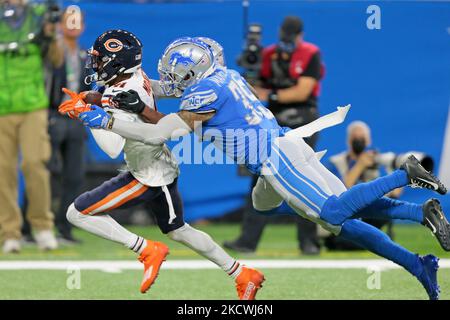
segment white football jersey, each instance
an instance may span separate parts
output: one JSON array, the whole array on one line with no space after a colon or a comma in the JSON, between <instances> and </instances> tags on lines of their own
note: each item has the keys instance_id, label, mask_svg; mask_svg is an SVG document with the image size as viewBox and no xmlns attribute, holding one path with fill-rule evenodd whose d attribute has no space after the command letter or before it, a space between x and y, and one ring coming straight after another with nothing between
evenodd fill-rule
<instances>
[{"instance_id":1,"label":"white football jersey","mask_svg":"<svg viewBox=\"0 0 450 320\"><path fill-rule=\"evenodd\" d=\"M102 149L109 154L117 157L123 148L126 163L129 171L137 180L143 184L150 186L161 186L171 184L179 173L178 162L170 150L165 144L158 146L148 145L138 141L123 138L113 132L93 129L92 131L97 142ZM155 103L151 87L150 81L141 68L133 74L131 78L105 89L102 99L102 105L105 110L113 113L116 118L127 121L144 123L144 121L138 115L122 110L113 107L112 98L120 92L133 89L138 93L142 101L150 108L155 109ZM105 146L105 139L106 135L111 143L109 146ZM112 145L115 152L109 153ZM122 143L118 141L118 137L122 138Z\"/></svg>"}]
</instances>

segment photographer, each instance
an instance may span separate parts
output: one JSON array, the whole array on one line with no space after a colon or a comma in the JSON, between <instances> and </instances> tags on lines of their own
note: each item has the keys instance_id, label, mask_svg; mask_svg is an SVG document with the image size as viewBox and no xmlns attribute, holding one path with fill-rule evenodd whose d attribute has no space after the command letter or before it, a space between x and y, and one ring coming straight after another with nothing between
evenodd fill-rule
<instances>
[{"instance_id":1,"label":"photographer","mask_svg":"<svg viewBox=\"0 0 450 320\"><path fill-rule=\"evenodd\" d=\"M320 87L320 81L323 76L324 70L321 60L319 48L313 44L303 41L303 24L300 18L293 16L287 16L281 26L279 43L268 47L263 50L261 59L255 58L251 60L257 61L262 60L259 73L260 81L248 81L253 84L259 99L268 102L268 108L272 111L280 125L295 128L306 124L318 118L318 107L317 103ZM250 252L255 250L260 237L269 218L253 214L250 208L245 212L241 236L237 240L227 242L223 244L228 248L240 251ZM317 234L317 229L315 224L299 216L297 225L300 248L303 254L318 254L320 250ZM305 140L313 149L316 144L318 136L316 134ZM254 30L254 34L259 36L260 30ZM253 44L255 53L257 45ZM246 65L241 64L244 68L249 69ZM248 44L249 49L253 48Z\"/></svg>"},{"instance_id":2,"label":"photographer","mask_svg":"<svg viewBox=\"0 0 450 320\"><path fill-rule=\"evenodd\" d=\"M2 208L0 215L0 227L3 244L3 251L7 253L20 251L22 217L17 201L17 167L20 149L22 161L21 168L25 178L27 203L28 203L26 216L35 232L35 238L39 247L45 250L54 249L58 246L53 233L53 215L50 210L50 188L49 173L46 167L50 154L50 145L47 130L48 117L47 110L49 102L46 94L43 67L47 61L56 66L62 65L63 53L60 43L56 40L56 24L58 20L58 10L54 4L44 5L33 5L24 0L7 0L0 4L0 154L0 201Z\"/></svg>"},{"instance_id":3,"label":"photographer","mask_svg":"<svg viewBox=\"0 0 450 320\"><path fill-rule=\"evenodd\" d=\"M378 153L373 149L367 149L372 144L370 129L367 124L361 121L353 121L347 128L347 140L348 150L330 157L328 169L343 181L347 188L350 188L356 184L373 180L377 178L381 175ZM360 249L353 244L334 236L329 236L325 241L325 245L331 250L343 250ZM392 233L390 220L362 219L366 222L378 228L388 225L388 233ZM395 190L385 196L393 198L399 198L403 189L395 189Z\"/></svg>"}]
</instances>

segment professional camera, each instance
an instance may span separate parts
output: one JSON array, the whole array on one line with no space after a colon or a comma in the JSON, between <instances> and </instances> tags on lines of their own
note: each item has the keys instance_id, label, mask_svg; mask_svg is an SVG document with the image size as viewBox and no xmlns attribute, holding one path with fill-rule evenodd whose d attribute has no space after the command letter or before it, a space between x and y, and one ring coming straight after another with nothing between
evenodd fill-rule
<instances>
[{"instance_id":1,"label":"professional camera","mask_svg":"<svg viewBox=\"0 0 450 320\"><path fill-rule=\"evenodd\" d=\"M396 154L392 152L382 153L377 153L375 156L375 162L377 165L385 167L386 171L391 172L401 167L401 166L407 159L410 155L414 155L419 161L422 166L428 171L433 172L434 166L434 161L431 156L421 152L414 151L410 151L402 154Z\"/></svg>"},{"instance_id":2,"label":"professional camera","mask_svg":"<svg viewBox=\"0 0 450 320\"><path fill-rule=\"evenodd\" d=\"M277 89L284 89L289 88L295 85L297 81L291 77L290 70L292 55L296 49L297 45L297 38L303 30L303 22L297 17L290 16L292 17L286 17L280 29L280 40L276 47L276 53L274 58L272 61L272 75L269 81L271 87Z\"/></svg>"},{"instance_id":3,"label":"professional camera","mask_svg":"<svg viewBox=\"0 0 450 320\"><path fill-rule=\"evenodd\" d=\"M245 69L243 76L250 82L255 82L259 77L259 73L261 68L262 60L262 52L263 48L261 44L262 28L260 24L250 24L249 26L243 51L238 58L237 63L240 66Z\"/></svg>"},{"instance_id":4,"label":"professional camera","mask_svg":"<svg viewBox=\"0 0 450 320\"><path fill-rule=\"evenodd\" d=\"M276 59L272 60L272 75L268 81L271 87L275 89L284 89L292 87L296 84L296 80L291 78L289 70L291 62L291 56L292 56L291 52L286 51L285 48L278 44L277 48L277 52Z\"/></svg>"},{"instance_id":5,"label":"professional camera","mask_svg":"<svg viewBox=\"0 0 450 320\"><path fill-rule=\"evenodd\" d=\"M47 2L46 0L47 12L45 18L46 22L54 24L60 21L61 19L62 14L61 9L57 1L55 0L48 0Z\"/></svg>"},{"instance_id":6,"label":"professional camera","mask_svg":"<svg viewBox=\"0 0 450 320\"><path fill-rule=\"evenodd\" d=\"M24 2L21 4L16 4L14 5L7 1L0 5L0 18L6 20L17 21L21 19L21 16L25 14L27 6L44 5L46 9L46 12L43 19L32 19L32 31L27 35L26 40L21 40L5 42L0 41L0 52L7 52L16 53L29 42L36 41L40 39L39 35L42 30L43 23L57 23L60 19L62 14L59 6L57 0L47 0L45 1L34 1L31 3Z\"/></svg>"}]
</instances>

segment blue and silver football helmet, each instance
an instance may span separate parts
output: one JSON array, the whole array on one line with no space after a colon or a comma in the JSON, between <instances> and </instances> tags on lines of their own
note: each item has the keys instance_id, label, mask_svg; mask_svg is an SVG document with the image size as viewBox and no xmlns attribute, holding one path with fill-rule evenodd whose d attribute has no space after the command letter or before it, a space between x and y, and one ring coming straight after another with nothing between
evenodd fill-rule
<instances>
[{"instance_id":1,"label":"blue and silver football helmet","mask_svg":"<svg viewBox=\"0 0 450 320\"><path fill-rule=\"evenodd\" d=\"M224 54L224 50L222 46L218 42L213 39L206 37L197 37L194 39L198 39L204 42L208 45L209 45L212 51L213 51L213 55L216 63L220 66L226 67L226 64Z\"/></svg>"},{"instance_id":2,"label":"blue and silver football helmet","mask_svg":"<svg viewBox=\"0 0 450 320\"><path fill-rule=\"evenodd\" d=\"M186 88L193 85L202 79L213 73L217 67L212 50L208 44L198 39L185 37L175 40L167 47L159 61L158 70L160 77L161 88L167 96L173 96L180 97Z\"/></svg>"}]
</instances>

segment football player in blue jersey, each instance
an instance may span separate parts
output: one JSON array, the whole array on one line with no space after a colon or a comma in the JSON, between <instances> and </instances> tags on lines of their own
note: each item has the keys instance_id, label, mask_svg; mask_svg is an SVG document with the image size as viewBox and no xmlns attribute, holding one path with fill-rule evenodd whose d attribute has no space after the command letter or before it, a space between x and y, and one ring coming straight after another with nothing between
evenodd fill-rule
<instances>
[{"instance_id":1,"label":"football player in blue jersey","mask_svg":"<svg viewBox=\"0 0 450 320\"><path fill-rule=\"evenodd\" d=\"M370 182L357 185L347 190L341 181L322 165L314 152L303 140L300 135L280 127L270 111L264 107L254 94L251 88L238 72L217 65L211 47L198 38L184 38L171 43L163 54L158 67L161 79L161 87L167 96L181 97L180 112L165 115L159 114L154 124L130 124L107 114L100 107L81 114L79 119L87 126L109 130L131 139L142 141L148 144L160 144L172 138L176 139L193 131L212 143L237 163L244 163L250 171L261 176L252 192L253 204L256 210L263 212L276 208L284 201L302 216L321 225L332 232L402 266L419 280L424 287L430 299L438 299L440 290L437 281L438 258L432 255L420 256L409 251L395 243L385 233L357 219L363 217L387 219L403 219L421 223L431 229L443 248L450 252L450 226L437 200L432 199L421 205L386 198L384 195L394 189L408 185L412 187L430 189L446 195L447 189L438 179L424 169L414 157L410 157L399 170ZM137 99L124 99L117 102L119 107L137 112L142 102Z\"/></svg>"}]
</instances>

